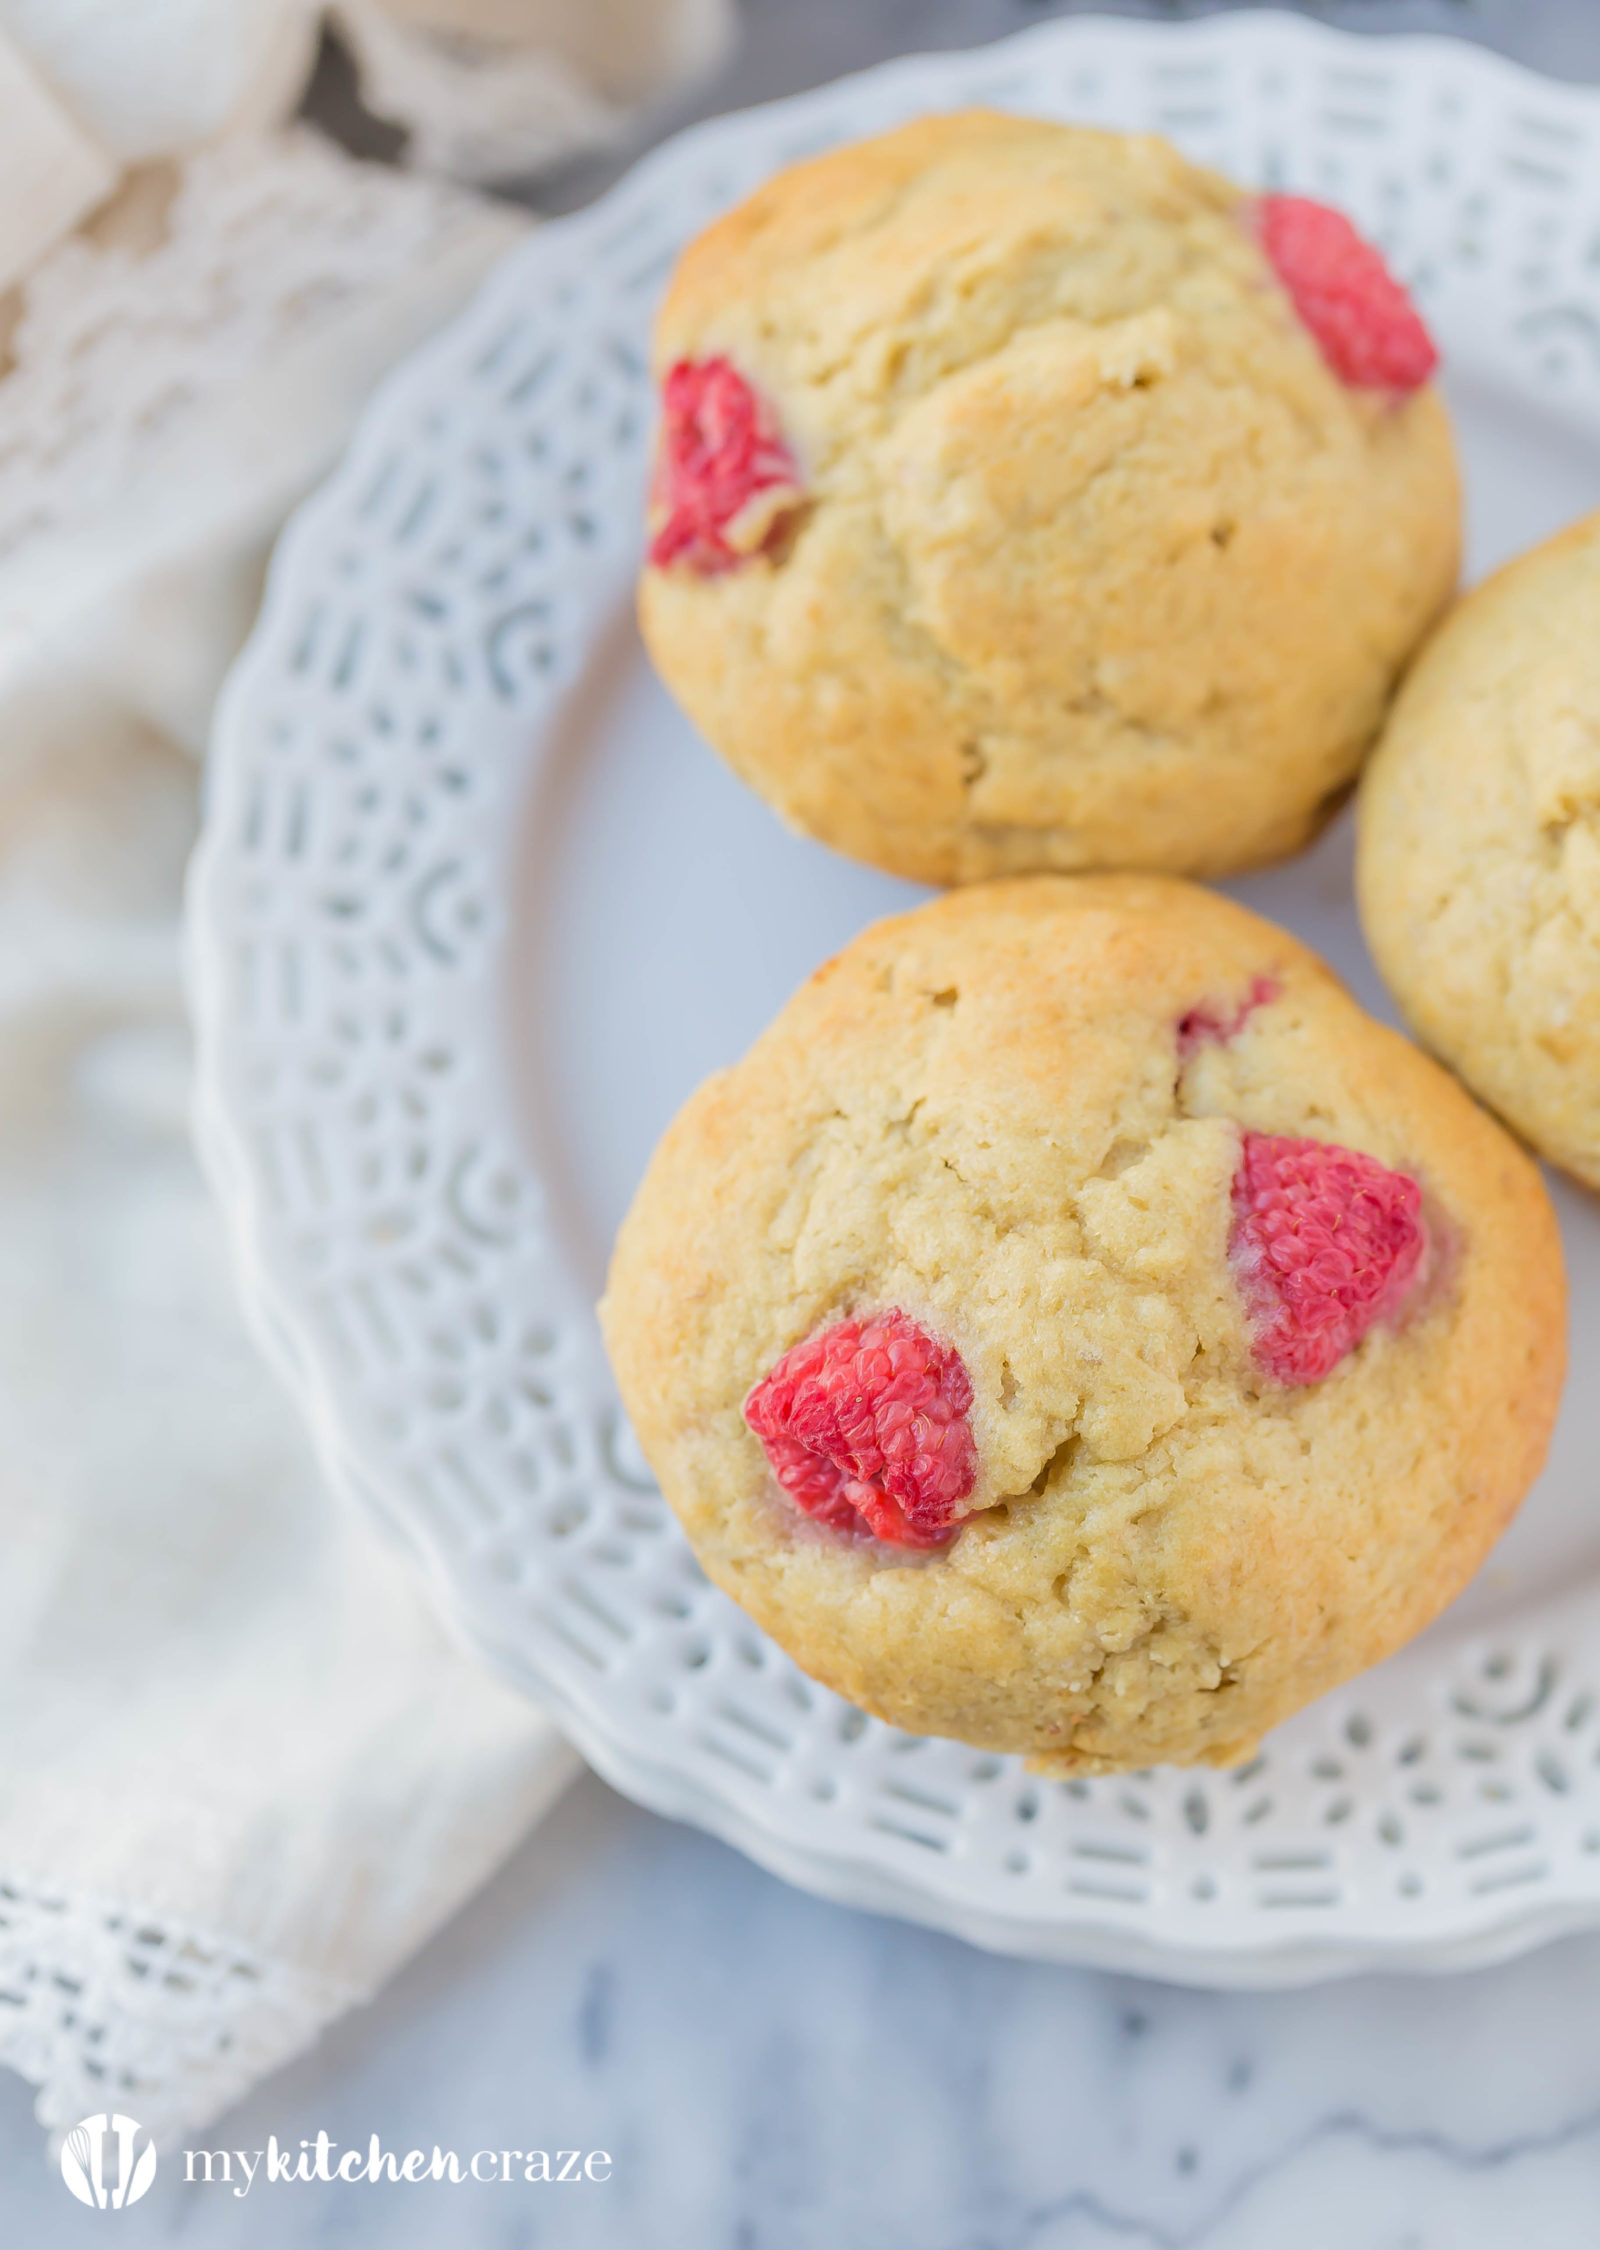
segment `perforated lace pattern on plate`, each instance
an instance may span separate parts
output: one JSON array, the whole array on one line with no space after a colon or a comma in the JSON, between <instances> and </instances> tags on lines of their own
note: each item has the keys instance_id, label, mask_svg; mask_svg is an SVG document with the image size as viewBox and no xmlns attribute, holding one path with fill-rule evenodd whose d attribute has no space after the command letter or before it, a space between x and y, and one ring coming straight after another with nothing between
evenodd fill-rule
<instances>
[{"instance_id":1,"label":"perforated lace pattern on plate","mask_svg":"<svg viewBox=\"0 0 1600 2250\"><path fill-rule=\"evenodd\" d=\"M327 1464L406 1534L488 1659L547 1701L600 1771L642 1801L708 1825L800 1883L1026 1954L1114 1962L1205 1982L1282 1982L1385 1962L1484 1959L1600 1913L1600 1726L1591 1593L1506 1641L1431 1644L1301 1715L1244 1771L1041 1784L1010 1760L897 1734L813 1685L700 1575L621 1423L591 1313L548 1228L543 1188L520 1151L495 1009L515 832L552 712L580 673L635 564L652 404L645 365L648 316L678 246L777 165L932 107L979 102L1163 132L1239 177L1337 199L1385 247L1462 365L1560 416L1600 429L1600 103L1444 41L1357 41L1289 19L1243 15L1183 28L1060 22L990 50L899 64L770 110L705 126L654 157L591 213L549 229L513 256L470 314L385 389L339 477L299 518L280 555L265 618L225 700L192 913L192 974L202 1038L202 1140L236 1230L257 1322L315 1425Z\"/></svg>"}]
</instances>

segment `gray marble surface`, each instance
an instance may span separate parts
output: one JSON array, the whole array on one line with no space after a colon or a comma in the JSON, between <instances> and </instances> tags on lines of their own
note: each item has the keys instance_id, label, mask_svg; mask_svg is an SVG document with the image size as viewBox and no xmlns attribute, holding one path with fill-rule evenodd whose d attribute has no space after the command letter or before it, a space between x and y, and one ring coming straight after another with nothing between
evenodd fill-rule
<instances>
[{"instance_id":1,"label":"gray marble surface","mask_svg":"<svg viewBox=\"0 0 1600 2250\"><path fill-rule=\"evenodd\" d=\"M1600 1939L1567 1942L1507 1968L1448 1980L1366 1979L1296 1995L1226 1996L991 1959L937 1936L824 1905L788 1890L717 1843L637 1811L586 1778L473 1905L381 1996L203 2137L207 2146L249 2150L315 2138L394 2149L604 2148L613 2174L598 2184L187 2188L170 2160L146 2202L119 2216L81 2210L46 2163L27 2087L0 2072L0 2246L46 2250L112 2234L129 2248L180 2239L208 2250L345 2242L397 2250L591 2250L1139 2250L1592 2250L1600 2240ZM790 91L892 52L981 40L1058 10L1006 0L751 0L742 52L689 115ZM1303 11L1358 28L1457 30L1558 73L1600 79L1600 7L1595 0L1348 0ZM527 192L550 209L585 200L612 168L586 166ZM336 61L318 83L319 113L350 126ZM1167 18L1213 10L1149 3L1120 11Z\"/></svg>"},{"instance_id":2,"label":"gray marble surface","mask_svg":"<svg viewBox=\"0 0 1600 2250\"><path fill-rule=\"evenodd\" d=\"M396 2250L1058 2250L1591 2250L1600 2237L1600 1940L1569 1942L1497 1971L1443 1980L1366 1979L1287 1996L1226 1996L990 1958L950 1940L799 1896L701 1835L656 1821L584 1779L479 1900L380 1997L202 2137L206 2146L251 2150L313 2138L398 2148L604 2147L615 2163L604 2185L366 2185L183 2188L170 2164L143 2205L117 2216L79 2209L44 2166L24 2087L0 2078L0 2242L32 2250L110 2239L137 2250L178 2240L210 2250L276 2250L345 2242Z\"/></svg>"}]
</instances>

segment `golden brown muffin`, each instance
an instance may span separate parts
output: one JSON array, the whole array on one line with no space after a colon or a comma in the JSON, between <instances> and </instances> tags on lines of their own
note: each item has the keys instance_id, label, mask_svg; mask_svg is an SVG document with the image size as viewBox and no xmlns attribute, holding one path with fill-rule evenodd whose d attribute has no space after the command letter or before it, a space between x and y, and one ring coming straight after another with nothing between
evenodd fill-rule
<instances>
[{"instance_id":1,"label":"golden brown muffin","mask_svg":"<svg viewBox=\"0 0 1600 2250\"><path fill-rule=\"evenodd\" d=\"M1600 514L1502 570L1461 604L1421 657L1383 737L1361 792L1358 892L1364 929L1379 967L1419 1035L1541 1152L1600 1189Z\"/></svg>"},{"instance_id":2,"label":"golden brown muffin","mask_svg":"<svg viewBox=\"0 0 1600 2250\"><path fill-rule=\"evenodd\" d=\"M1407 656L1451 593L1458 566L1458 487L1449 420L1431 385L1398 391L1431 362L1432 346L1394 283L1386 316L1411 322L1424 356L1371 364L1338 351L1338 307L1321 348L1305 321L1320 316L1302 245L1270 238L1293 299L1263 248L1262 206L1159 141L975 111L931 118L785 171L690 245L660 310L655 352L666 395L653 563L640 584L642 627L662 676L711 743L796 828L904 876L944 884L1034 868L1143 867L1208 874L1265 862L1302 845L1356 773ZM1274 207L1345 233L1332 254L1379 264L1335 214L1279 198ZM712 488L663 519L684 462Z\"/></svg>"},{"instance_id":3,"label":"golden brown muffin","mask_svg":"<svg viewBox=\"0 0 1600 2250\"><path fill-rule=\"evenodd\" d=\"M1160 877L1018 879L967 890L870 929L808 982L741 1063L709 1080L666 1133L622 1229L601 1314L622 1395L644 1449L708 1573L816 1678L894 1724L1028 1756L1058 1773L1240 1759L1278 1719L1401 1645L1464 1586L1515 1509L1544 1456L1563 1372L1564 1279L1555 1221L1534 1165L1436 1064L1361 1012L1328 970L1288 934L1215 895Z\"/></svg>"}]
</instances>

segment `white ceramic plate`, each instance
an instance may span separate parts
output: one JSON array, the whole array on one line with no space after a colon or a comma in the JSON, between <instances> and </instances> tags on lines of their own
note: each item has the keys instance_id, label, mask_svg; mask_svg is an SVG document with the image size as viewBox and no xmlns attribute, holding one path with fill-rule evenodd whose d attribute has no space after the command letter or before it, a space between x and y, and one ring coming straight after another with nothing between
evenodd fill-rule
<instances>
[{"instance_id":1,"label":"white ceramic plate","mask_svg":"<svg viewBox=\"0 0 1600 2250\"><path fill-rule=\"evenodd\" d=\"M1600 1520L1591 1465L1600 1423L1588 1370L1600 1340L1600 1222L1586 1198L1558 1188L1576 1282L1576 1375L1548 1475L1476 1588L1412 1650L1284 1726L1245 1771L1039 1784L1010 1760L896 1734L813 1686L700 1576L621 1423L591 1312L611 1234L660 1128L703 1073L737 1054L818 959L913 891L788 836L697 741L648 672L628 618L652 405L644 362L651 309L678 246L781 162L926 110L974 102L1166 132L1203 160L1339 201L1392 251L1443 339L1469 467L1475 571L1600 502L1600 97L1547 85L1464 45L1349 38L1254 12L1181 28L1077 19L981 52L915 60L694 132L658 153L594 210L541 231L509 260L471 311L384 388L340 472L284 538L261 624L224 697L191 904L191 972L201 1054L200 1132L260 1329L315 1429L328 1469L408 1539L455 1620L491 1663L550 1706L600 1772L641 1802L704 1824L800 1884L1013 1951L1221 1984L1287 1983L1379 1965L1482 1962L1600 1916ZM1305 859L1234 888L1323 949L1378 1012L1389 1013L1355 931L1346 829Z\"/></svg>"}]
</instances>

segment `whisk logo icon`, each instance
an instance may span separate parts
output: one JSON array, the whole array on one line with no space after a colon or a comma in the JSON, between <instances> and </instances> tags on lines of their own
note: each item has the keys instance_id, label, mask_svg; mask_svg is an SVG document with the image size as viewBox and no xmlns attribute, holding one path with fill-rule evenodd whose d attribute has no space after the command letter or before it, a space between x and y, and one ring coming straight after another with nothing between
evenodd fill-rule
<instances>
[{"instance_id":1,"label":"whisk logo icon","mask_svg":"<svg viewBox=\"0 0 1600 2250\"><path fill-rule=\"evenodd\" d=\"M120 2209L139 2200L149 2189L158 2165L154 2142L147 2140L141 2153L134 2155L141 2127L126 2115L101 2113L81 2121L65 2138L61 2153L61 2171L66 2186L78 2200L92 2207Z\"/></svg>"}]
</instances>

